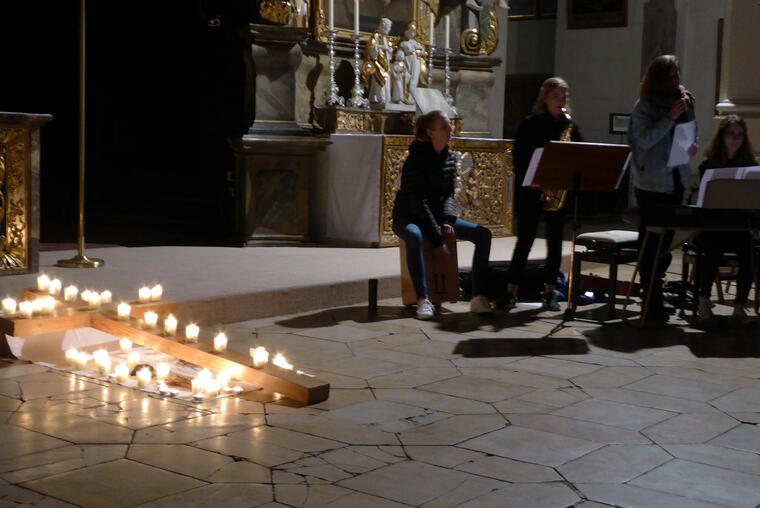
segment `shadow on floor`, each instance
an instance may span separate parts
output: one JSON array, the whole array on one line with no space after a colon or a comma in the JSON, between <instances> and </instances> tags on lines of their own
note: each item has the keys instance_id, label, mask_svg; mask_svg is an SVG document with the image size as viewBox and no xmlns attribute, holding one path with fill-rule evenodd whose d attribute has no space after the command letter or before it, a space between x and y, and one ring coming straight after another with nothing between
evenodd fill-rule
<instances>
[{"instance_id":1,"label":"shadow on floor","mask_svg":"<svg viewBox=\"0 0 760 508\"><path fill-rule=\"evenodd\" d=\"M459 342L452 353L471 358L554 355L567 354L583 354L588 353L589 349L587 342L583 339L563 338L554 338L548 337L537 339L516 339L512 338L498 339L471 339Z\"/></svg>"}]
</instances>

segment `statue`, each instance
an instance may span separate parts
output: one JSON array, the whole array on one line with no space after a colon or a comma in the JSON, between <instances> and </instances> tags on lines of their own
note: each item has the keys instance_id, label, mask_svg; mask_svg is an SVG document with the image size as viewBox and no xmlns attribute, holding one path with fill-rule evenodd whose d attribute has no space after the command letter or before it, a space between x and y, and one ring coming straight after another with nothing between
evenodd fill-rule
<instances>
[{"instance_id":1,"label":"statue","mask_svg":"<svg viewBox=\"0 0 760 508\"><path fill-rule=\"evenodd\" d=\"M391 83L389 76L389 62L392 49L388 36L392 23L388 18L382 18L378 27L367 42L365 54L365 62L362 68L362 76L369 91L370 108L379 109L385 108L385 103L390 102Z\"/></svg>"},{"instance_id":2,"label":"statue","mask_svg":"<svg viewBox=\"0 0 760 508\"><path fill-rule=\"evenodd\" d=\"M405 61L405 54L403 50L398 49L395 54L394 62L391 65L390 72L392 80L391 91L391 102L396 104L404 102L409 104L409 99L408 95L410 83L409 78L410 74Z\"/></svg>"},{"instance_id":3,"label":"statue","mask_svg":"<svg viewBox=\"0 0 760 508\"><path fill-rule=\"evenodd\" d=\"M427 82L427 65L425 61L425 49L416 39L416 24L413 22L409 24L399 45L405 55L405 61L409 71L408 92L410 98L414 92L418 87L425 87Z\"/></svg>"}]
</instances>

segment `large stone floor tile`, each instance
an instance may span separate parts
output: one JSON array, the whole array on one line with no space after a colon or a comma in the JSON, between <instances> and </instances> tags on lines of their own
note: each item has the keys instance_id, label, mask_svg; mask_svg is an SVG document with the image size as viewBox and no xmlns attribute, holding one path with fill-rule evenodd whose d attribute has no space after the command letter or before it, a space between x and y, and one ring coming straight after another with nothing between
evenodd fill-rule
<instances>
[{"instance_id":1,"label":"large stone floor tile","mask_svg":"<svg viewBox=\"0 0 760 508\"><path fill-rule=\"evenodd\" d=\"M332 389L361 389L366 388L369 386L366 380L358 377L346 376L333 372L329 372L314 368L309 368L308 372L320 379L329 383L332 391Z\"/></svg>"},{"instance_id":2,"label":"large stone floor tile","mask_svg":"<svg viewBox=\"0 0 760 508\"><path fill-rule=\"evenodd\" d=\"M74 392L79 392L99 387L98 383L88 381L83 378L70 375L66 373L53 372L51 371L21 376L13 378L12 381L18 383L20 387L20 397L24 400L30 400L40 398L49 397Z\"/></svg>"},{"instance_id":3,"label":"large stone floor tile","mask_svg":"<svg viewBox=\"0 0 760 508\"><path fill-rule=\"evenodd\" d=\"M352 377L368 380L378 376L386 375L403 371L408 365L382 361L367 357L352 357L317 361L307 361L303 362L304 369L310 367L315 369Z\"/></svg>"},{"instance_id":4,"label":"large stone floor tile","mask_svg":"<svg viewBox=\"0 0 760 508\"><path fill-rule=\"evenodd\" d=\"M587 399L588 395L582 390L574 387L568 388L540 388L522 395L516 397L517 400L549 406L555 409L561 408L578 402Z\"/></svg>"},{"instance_id":5,"label":"large stone floor tile","mask_svg":"<svg viewBox=\"0 0 760 508\"><path fill-rule=\"evenodd\" d=\"M508 368L499 369L487 368L464 367L459 369L463 375L476 378L489 379L507 384L532 387L537 389L541 388L545 389L568 388L574 386L568 380L560 377L542 375L524 371L520 371Z\"/></svg>"},{"instance_id":6,"label":"large stone floor tile","mask_svg":"<svg viewBox=\"0 0 760 508\"><path fill-rule=\"evenodd\" d=\"M641 432L658 444L678 444L691 443L695 444L704 443L741 424L736 419L719 412L709 413L688 413L679 415L645 429Z\"/></svg>"},{"instance_id":7,"label":"large stone floor tile","mask_svg":"<svg viewBox=\"0 0 760 508\"><path fill-rule=\"evenodd\" d=\"M350 351L357 352L364 349L389 349L426 342L430 342L430 339L424 334L420 332L410 332L406 331L401 333L390 331L386 331L391 334L375 338L349 343Z\"/></svg>"},{"instance_id":8,"label":"large stone floor tile","mask_svg":"<svg viewBox=\"0 0 760 508\"><path fill-rule=\"evenodd\" d=\"M455 467L458 470L509 482L514 483L538 483L562 481L562 477L552 468L496 456L487 456L481 458L463 463Z\"/></svg>"},{"instance_id":9,"label":"large stone floor tile","mask_svg":"<svg viewBox=\"0 0 760 508\"><path fill-rule=\"evenodd\" d=\"M575 483L585 482L596 483L625 483L671 460L671 456L656 445L609 445L556 468L568 481Z\"/></svg>"},{"instance_id":10,"label":"large stone floor tile","mask_svg":"<svg viewBox=\"0 0 760 508\"><path fill-rule=\"evenodd\" d=\"M760 455L755 453L732 449L720 446L712 445L692 445L674 444L672 445L661 445L664 449L677 458L737 471L758 475L760 475Z\"/></svg>"},{"instance_id":11,"label":"large stone floor tile","mask_svg":"<svg viewBox=\"0 0 760 508\"><path fill-rule=\"evenodd\" d=\"M604 444L649 444L652 442L638 431L586 421L572 419L551 414L513 414L506 416L510 423L517 426L533 429Z\"/></svg>"},{"instance_id":12,"label":"large stone floor tile","mask_svg":"<svg viewBox=\"0 0 760 508\"><path fill-rule=\"evenodd\" d=\"M78 411L76 415L97 421L129 428L135 430L187 419L200 417L202 413L193 407L157 399L146 397L147 398L127 400L117 405L109 404L90 409Z\"/></svg>"},{"instance_id":13,"label":"large stone floor tile","mask_svg":"<svg viewBox=\"0 0 760 508\"><path fill-rule=\"evenodd\" d=\"M44 417L37 413L16 413L10 420L11 424L74 443L86 444L91 443L109 443L113 444L128 443L132 440L133 430L121 426L113 425L66 413L46 413Z\"/></svg>"},{"instance_id":14,"label":"large stone floor tile","mask_svg":"<svg viewBox=\"0 0 760 508\"><path fill-rule=\"evenodd\" d=\"M204 479L228 464L232 463L233 459L223 455L180 444L173 445L131 445L127 457L132 460L199 479Z\"/></svg>"},{"instance_id":15,"label":"large stone floor tile","mask_svg":"<svg viewBox=\"0 0 760 508\"><path fill-rule=\"evenodd\" d=\"M407 390L399 389L375 389L375 396L380 400L387 400L431 410L435 410L452 414L493 414L497 412L492 405L479 401L475 401L433 392L416 389Z\"/></svg>"},{"instance_id":16,"label":"large stone floor tile","mask_svg":"<svg viewBox=\"0 0 760 508\"><path fill-rule=\"evenodd\" d=\"M556 407L534 402L521 400L520 398L516 398L494 403L493 405L499 412L505 415L508 419L514 414L547 414L556 409Z\"/></svg>"},{"instance_id":17,"label":"large stone floor tile","mask_svg":"<svg viewBox=\"0 0 760 508\"><path fill-rule=\"evenodd\" d=\"M395 347L392 349L395 351L418 355L434 358L438 358L448 360L461 356L453 353L454 347L451 345L444 342L429 340L425 336L426 340L416 342Z\"/></svg>"},{"instance_id":18,"label":"large stone floor tile","mask_svg":"<svg viewBox=\"0 0 760 508\"><path fill-rule=\"evenodd\" d=\"M745 388L756 389L760 389L760 380L753 377L758 370L745 372L737 365L744 359L736 358L734 362L734 368L726 371L725 367L715 368L709 364L702 363L698 360L688 365L677 367L654 367L650 369L654 373L672 377L711 382L720 385L737 389Z\"/></svg>"},{"instance_id":19,"label":"large stone floor tile","mask_svg":"<svg viewBox=\"0 0 760 508\"><path fill-rule=\"evenodd\" d=\"M742 388L727 394L712 401L712 404L719 409L726 412L760 412L760 389L754 388Z\"/></svg>"},{"instance_id":20,"label":"large stone floor tile","mask_svg":"<svg viewBox=\"0 0 760 508\"><path fill-rule=\"evenodd\" d=\"M196 442L195 446L204 450L215 452L231 457L241 457L263 466L270 467L291 462L302 457L303 453L267 443L262 440L257 441L253 441L245 439L237 439L225 436L221 436Z\"/></svg>"},{"instance_id":21,"label":"large stone floor tile","mask_svg":"<svg viewBox=\"0 0 760 508\"><path fill-rule=\"evenodd\" d=\"M260 426L252 429L231 433L228 436L232 438L258 443L260 442L296 451L309 453L341 448L345 445L343 443L314 436L308 433L267 426Z\"/></svg>"},{"instance_id":22,"label":"large stone floor tile","mask_svg":"<svg viewBox=\"0 0 760 508\"><path fill-rule=\"evenodd\" d=\"M347 447L341 449L324 452L319 457L326 463L351 473L362 473L385 466L388 462L369 456L364 453L357 447Z\"/></svg>"},{"instance_id":23,"label":"large stone floor tile","mask_svg":"<svg viewBox=\"0 0 760 508\"><path fill-rule=\"evenodd\" d=\"M217 483L272 483L270 469L247 461L241 461L239 460L223 466L204 480Z\"/></svg>"},{"instance_id":24,"label":"large stone floor tile","mask_svg":"<svg viewBox=\"0 0 760 508\"><path fill-rule=\"evenodd\" d=\"M515 426L510 426L459 444L463 448L470 449L525 462L553 467L557 466L577 458L599 448L604 445L584 440L559 435Z\"/></svg>"},{"instance_id":25,"label":"large stone floor tile","mask_svg":"<svg viewBox=\"0 0 760 508\"><path fill-rule=\"evenodd\" d=\"M466 399L476 400L484 402L497 402L533 391L531 387L503 383L496 381L487 379L464 376L453 378L425 385L419 387L420 390L429 391Z\"/></svg>"},{"instance_id":26,"label":"large stone floor tile","mask_svg":"<svg viewBox=\"0 0 760 508\"><path fill-rule=\"evenodd\" d=\"M258 506L273 500L273 493L270 485L254 484L212 484L186 491L151 502L139 506L146 508L161 507L171 508L179 506L186 508L204 508L212 506L222 508L237 508L245 506Z\"/></svg>"},{"instance_id":27,"label":"large stone floor tile","mask_svg":"<svg viewBox=\"0 0 760 508\"><path fill-rule=\"evenodd\" d=\"M29 375L32 374L37 374L50 371L50 368L45 366L36 364L19 361L2 361L0 364L0 379L5 379Z\"/></svg>"},{"instance_id":28,"label":"large stone floor tile","mask_svg":"<svg viewBox=\"0 0 760 508\"><path fill-rule=\"evenodd\" d=\"M28 430L14 425L4 424L0 424L0 460L6 460L47 450L63 447L69 445L66 441Z\"/></svg>"},{"instance_id":29,"label":"large stone floor tile","mask_svg":"<svg viewBox=\"0 0 760 508\"><path fill-rule=\"evenodd\" d=\"M742 424L711 440L709 444L721 446L738 450L742 450L760 454L760 427L754 425Z\"/></svg>"},{"instance_id":30,"label":"large stone floor tile","mask_svg":"<svg viewBox=\"0 0 760 508\"><path fill-rule=\"evenodd\" d=\"M330 388L329 397L326 401L316 404L311 405L310 408L315 409L322 409L330 412L375 400L372 392L369 388L347 389L336 389L331 384Z\"/></svg>"},{"instance_id":31,"label":"large stone floor tile","mask_svg":"<svg viewBox=\"0 0 760 508\"><path fill-rule=\"evenodd\" d=\"M529 371L551 376L570 378L590 373L600 369L603 366L545 357L532 357L518 361L511 365L514 368L521 370Z\"/></svg>"},{"instance_id":32,"label":"large stone floor tile","mask_svg":"<svg viewBox=\"0 0 760 508\"><path fill-rule=\"evenodd\" d=\"M304 508L319 508L325 506L367 507L374 506L406 506L376 497L358 493L351 490L333 485L279 485L274 486L275 497L277 501L289 506L296 506Z\"/></svg>"},{"instance_id":33,"label":"large stone floor tile","mask_svg":"<svg viewBox=\"0 0 760 508\"><path fill-rule=\"evenodd\" d=\"M643 408L625 404L595 399L589 399L553 412L556 415L634 430L638 430L672 417L673 413L660 410Z\"/></svg>"},{"instance_id":34,"label":"large stone floor tile","mask_svg":"<svg viewBox=\"0 0 760 508\"><path fill-rule=\"evenodd\" d=\"M289 429L313 436L317 436L351 445L398 445L399 443L395 435L374 429L370 427L317 417L318 418L284 414L282 415L271 415L267 417L269 424L281 428Z\"/></svg>"},{"instance_id":35,"label":"large stone floor tile","mask_svg":"<svg viewBox=\"0 0 760 508\"><path fill-rule=\"evenodd\" d=\"M651 393L706 402L717 398L733 390L733 388L705 381L686 379L660 375L654 375L627 385L624 387L630 390L636 390Z\"/></svg>"},{"instance_id":36,"label":"large stone floor tile","mask_svg":"<svg viewBox=\"0 0 760 508\"><path fill-rule=\"evenodd\" d=\"M251 428L267 423L263 415L242 415L212 414L204 416L139 430L135 434L134 442L146 444L174 444L189 443Z\"/></svg>"},{"instance_id":37,"label":"large stone floor tile","mask_svg":"<svg viewBox=\"0 0 760 508\"><path fill-rule=\"evenodd\" d=\"M740 507L756 507L760 499L760 476L748 474L716 467L684 461L680 459L676 459L632 481L632 484L694 499Z\"/></svg>"},{"instance_id":38,"label":"large stone floor tile","mask_svg":"<svg viewBox=\"0 0 760 508\"><path fill-rule=\"evenodd\" d=\"M0 506L12 508L30 507L33 506L43 508L65 508L74 507L74 505L40 494L36 492L8 484L2 484L0 487Z\"/></svg>"},{"instance_id":39,"label":"large stone floor tile","mask_svg":"<svg viewBox=\"0 0 760 508\"><path fill-rule=\"evenodd\" d=\"M602 367L621 367L625 366L630 367L636 367L637 365L635 361L629 358L624 358L613 356L596 354L592 352L588 352L583 354L546 355L547 358L552 358L595 365Z\"/></svg>"},{"instance_id":40,"label":"large stone floor tile","mask_svg":"<svg viewBox=\"0 0 760 508\"><path fill-rule=\"evenodd\" d=\"M339 420L356 424L375 424L424 416L429 413L421 408L388 401L376 400L366 402L362 402L338 409L329 411L324 414L323 418Z\"/></svg>"},{"instance_id":41,"label":"large stone floor tile","mask_svg":"<svg viewBox=\"0 0 760 508\"><path fill-rule=\"evenodd\" d=\"M629 508L715 508L724 507L725 505L706 502L702 500L688 498L650 489L628 484L579 484L574 484L588 499L602 503L606 506L619 506Z\"/></svg>"},{"instance_id":42,"label":"large stone floor tile","mask_svg":"<svg viewBox=\"0 0 760 508\"><path fill-rule=\"evenodd\" d=\"M305 478L307 482L311 484L322 481L331 484L341 480L353 477L354 475L330 464L321 464L317 465L308 465L301 467L296 467L288 470L289 473L301 476Z\"/></svg>"},{"instance_id":43,"label":"large stone floor tile","mask_svg":"<svg viewBox=\"0 0 760 508\"><path fill-rule=\"evenodd\" d=\"M503 487L498 490L484 494L463 504L459 505L464 508L520 508L528 506L535 507L563 507L574 506L580 499L567 485L556 483L542 485L530 484L515 484Z\"/></svg>"},{"instance_id":44,"label":"large stone floor tile","mask_svg":"<svg viewBox=\"0 0 760 508\"><path fill-rule=\"evenodd\" d=\"M382 331L372 330L357 326L348 326L340 324L330 326L307 329L295 332L294 335L297 335L339 342L347 343L380 337L388 334Z\"/></svg>"},{"instance_id":45,"label":"large stone floor tile","mask_svg":"<svg viewBox=\"0 0 760 508\"><path fill-rule=\"evenodd\" d=\"M410 367L398 373L375 377L369 381L369 385L373 388L414 388L419 386L460 376L459 370L453 367L435 368L424 367L414 368Z\"/></svg>"},{"instance_id":46,"label":"large stone floor tile","mask_svg":"<svg viewBox=\"0 0 760 508\"><path fill-rule=\"evenodd\" d=\"M592 398L612 401L631 405L680 413L685 412L707 412L715 410L709 403L693 400L626 389L616 388L585 388L585 392Z\"/></svg>"},{"instance_id":47,"label":"large stone floor tile","mask_svg":"<svg viewBox=\"0 0 760 508\"><path fill-rule=\"evenodd\" d=\"M165 497L175 493L202 486L203 482L127 460L119 460L49 477L44 479L23 483L23 487L81 506L93 507L100 506L126 507Z\"/></svg>"},{"instance_id":48,"label":"large stone floor tile","mask_svg":"<svg viewBox=\"0 0 760 508\"><path fill-rule=\"evenodd\" d=\"M4 396L0 396L0 412L11 412L15 411L22 405L22 401L18 399Z\"/></svg>"},{"instance_id":49,"label":"large stone floor tile","mask_svg":"<svg viewBox=\"0 0 760 508\"><path fill-rule=\"evenodd\" d=\"M485 492L493 492L503 487L508 488L509 484L496 480L472 475L468 475L461 483L446 491L436 498L421 505L421 508L449 508L462 506L464 504L480 497Z\"/></svg>"},{"instance_id":50,"label":"large stone floor tile","mask_svg":"<svg viewBox=\"0 0 760 508\"><path fill-rule=\"evenodd\" d=\"M369 349L363 349L354 353L357 358L369 358L378 361L383 361L406 366L436 368L444 368L452 366L450 360L393 350L374 348Z\"/></svg>"},{"instance_id":51,"label":"large stone floor tile","mask_svg":"<svg viewBox=\"0 0 760 508\"><path fill-rule=\"evenodd\" d=\"M573 383L583 388L616 388L639 380L648 377L652 372L643 367L633 366L627 366L625 367L608 367L602 368L594 372L572 378Z\"/></svg>"},{"instance_id":52,"label":"large stone floor tile","mask_svg":"<svg viewBox=\"0 0 760 508\"><path fill-rule=\"evenodd\" d=\"M0 462L0 478L11 483L17 484L101 463L120 459L126 457L127 445L85 445L83 446L67 446L16 457Z\"/></svg>"},{"instance_id":53,"label":"large stone floor tile","mask_svg":"<svg viewBox=\"0 0 760 508\"><path fill-rule=\"evenodd\" d=\"M508 422L500 415L458 415L407 431L401 432L398 437L404 445L451 445L503 428Z\"/></svg>"},{"instance_id":54,"label":"large stone floor tile","mask_svg":"<svg viewBox=\"0 0 760 508\"><path fill-rule=\"evenodd\" d=\"M339 482L338 485L368 494L386 498L402 503L418 506L438 498L453 490L468 478L468 474L414 461L406 461L395 464Z\"/></svg>"},{"instance_id":55,"label":"large stone floor tile","mask_svg":"<svg viewBox=\"0 0 760 508\"><path fill-rule=\"evenodd\" d=\"M404 450L410 459L442 467L450 468L476 460L485 456L485 454L452 446L431 446L427 445L421 446L405 446Z\"/></svg>"}]
</instances>

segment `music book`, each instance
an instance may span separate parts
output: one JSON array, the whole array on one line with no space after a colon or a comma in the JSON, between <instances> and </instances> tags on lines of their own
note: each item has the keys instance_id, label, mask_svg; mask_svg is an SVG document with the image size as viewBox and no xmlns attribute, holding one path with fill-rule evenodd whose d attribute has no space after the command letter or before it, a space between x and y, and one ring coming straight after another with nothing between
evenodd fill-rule
<instances>
[{"instance_id":1,"label":"music book","mask_svg":"<svg viewBox=\"0 0 760 508\"><path fill-rule=\"evenodd\" d=\"M750 166L752 167L730 168L718 168L705 171L700 184L696 206L702 208L705 204L705 199L707 187L711 181L722 180L731 181L754 180L760 180L760 166ZM745 190L750 193L755 192L755 186L748 186L740 187L732 186L729 192L735 192L740 193ZM725 197L726 204L731 205L732 202L737 203L744 200L740 199L742 196L735 194L723 197ZM760 208L760 201L754 201L757 205L753 208ZM716 189L716 191L724 190L724 192L729 189ZM730 208L733 206L724 206Z\"/></svg>"}]
</instances>

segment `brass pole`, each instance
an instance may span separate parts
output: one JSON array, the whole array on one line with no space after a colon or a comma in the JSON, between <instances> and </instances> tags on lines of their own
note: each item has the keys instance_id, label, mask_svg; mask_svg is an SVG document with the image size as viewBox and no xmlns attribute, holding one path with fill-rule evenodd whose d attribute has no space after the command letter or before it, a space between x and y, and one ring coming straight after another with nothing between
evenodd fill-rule
<instances>
[{"instance_id":1,"label":"brass pole","mask_svg":"<svg viewBox=\"0 0 760 508\"><path fill-rule=\"evenodd\" d=\"M78 176L79 180L78 191L79 196L78 213L78 253L74 258L57 261L57 266L71 268L90 268L101 267L105 262L101 259L89 258L85 256L84 223L85 197L85 91L86 65L85 59L86 25L86 11L85 0L80 0L80 33L79 86L79 145Z\"/></svg>"}]
</instances>

